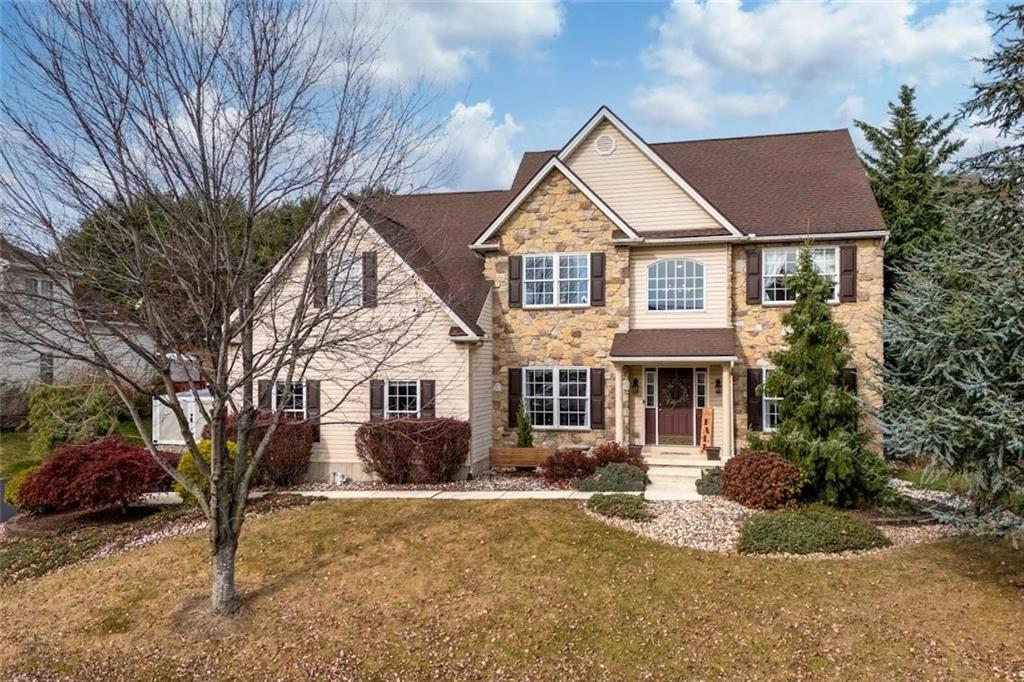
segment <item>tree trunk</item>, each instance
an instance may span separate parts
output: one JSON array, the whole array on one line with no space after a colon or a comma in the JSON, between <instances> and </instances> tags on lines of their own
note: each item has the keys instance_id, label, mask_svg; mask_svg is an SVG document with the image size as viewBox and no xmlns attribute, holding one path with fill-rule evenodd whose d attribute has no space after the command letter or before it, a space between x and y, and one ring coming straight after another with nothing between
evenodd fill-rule
<instances>
[{"instance_id":1,"label":"tree trunk","mask_svg":"<svg viewBox=\"0 0 1024 682\"><path fill-rule=\"evenodd\" d=\"M235 558L237 546L237 539L225 539L219 541L214 550L212 566L213 571L211 605L214 612L222 615L234 613L238 605L235 589Z\"/></svg>"}]
</instances>

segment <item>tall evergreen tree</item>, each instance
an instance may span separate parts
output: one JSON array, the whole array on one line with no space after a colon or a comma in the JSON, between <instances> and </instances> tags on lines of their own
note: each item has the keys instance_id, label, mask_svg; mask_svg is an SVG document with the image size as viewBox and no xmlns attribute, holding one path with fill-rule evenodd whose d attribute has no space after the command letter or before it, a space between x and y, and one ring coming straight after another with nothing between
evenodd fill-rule
<instances>
[{"instance_id":1,"label":"tall evergreen tree","mask_svg":"<svg viewBox=\"0 0 1024 682\"><path fill-rule=\"evenodd\" d=\"M848 332L832 318L832 308L827 302L832 296L833 284L816 272L809 247L805 246L800 253L797 270L787 281L787 286L796 293L796 302L783 317L785 347L771 355L773 367L762 388L765 395L780 396L778 428L763 439L754 439L754 445L778 452L800 465L804 473L808 496L836 506L850 506L881 491L884 487L880 458L867 448L868 437L861 427L863 412L857 397L844 386L843 373L851 358Z\"/></svg>"},{"instance_id":2,"label":"tall evergreen tree","mask_svg":"<svg viewBox=\"0 0 1024 682\"><path fill-rule=\"evenodd\" d=\"M859 120L854 122L864 135L872 151L861 151L872 188L890 233L885 249L886 267L885 279L886 293L890 292L908 258L917 251L928 249L943 240L945 208L955 194L955 179L945 172L944 168L963 146L964 141L951 139L956 123L949 114L936 118L920 115L915 106L915 89L904 84L900 89L898 102L889 104L889 120L886 126L876 127Z\"/></svg>"},{"instance_id":3,"label":"tall evergreen tree","mask_svg":"<svg viewBox=\"0 0 1024 682\"><path fill-rule=\"evenodd\" d=\"M1024 206L1021 192L1024 173L1024 147L1017 142L970 159L964 166L978 181L970 203L950 215L954 230L949 244L915 255L891 302L884 329L886 344L898 361L885 369L885 405L883 416L889 447L897 455L925 458L933 468L963 475L969 482L981 523L1002 532L1024 534L1024 519L1003 513L1007 506L1024 507L1024 419ZM994 54L984 61L989 80L975 85L975 97L965 104L962 111L1018 140L1024 129L1024 6L1018 5L992 16L1001 33L1017 31L1006 37Z\"/></svg>"}]
</instances>

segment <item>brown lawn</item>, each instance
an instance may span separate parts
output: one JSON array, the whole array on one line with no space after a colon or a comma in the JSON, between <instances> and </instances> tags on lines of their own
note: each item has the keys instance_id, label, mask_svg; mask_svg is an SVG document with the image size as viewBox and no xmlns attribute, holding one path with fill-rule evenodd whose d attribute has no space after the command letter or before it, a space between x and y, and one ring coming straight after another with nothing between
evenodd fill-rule
<instances>
[{"instance_id":1,"label":"brown lawn","mask_svg":"<svg viewBox=\"0 0 1024 682\"><path fill-rule=\"evenodd\" d=\"M240 554L240 585L248 600L237 618L213 621L203 613L207 584L205 537L200 533L0 588L0 673L43 678L65 676L72 679L711 679L986 679L1024 675L1024 551L990 539L955 540L848 560L788 561L716 555L662 545L595 522L570 502L328 501L249 522Z\"/></svg>"}]
</instances>

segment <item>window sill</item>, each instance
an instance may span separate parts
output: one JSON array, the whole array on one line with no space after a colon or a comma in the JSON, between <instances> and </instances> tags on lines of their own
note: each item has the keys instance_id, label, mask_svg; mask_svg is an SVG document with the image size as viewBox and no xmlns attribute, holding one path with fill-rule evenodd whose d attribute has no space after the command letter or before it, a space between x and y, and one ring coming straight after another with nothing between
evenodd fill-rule
<instances>
[{"instance_id":1,"label":"window sill","mask_svg":"<svg viewBox=\"0 0 1024 682\"><path fill-rule=\"evenodd\" d=\"M540 305L531 305L523 304L521 309L528 310L547 310L570 309L582 309L591 307L591 305L588 301L587 303L575 304Z\"/></svg>"},{"instance_id":2,"label":"window sill","mask_svg":"<svg viewBox=\"0 0 1024 682\"><path fill-rule=\"evenodd\" d=\"M764 302L760 303L762 307L772 308L776 307L781 308L794 306L797 301L780 301ZM838 306L841 302L838 300L830 300L825 302L829 305Z\"/></svg>"},{"instance_id":3,"label":"window sill","mask_svg":"<svg viewBox=\"0 0 1024 682\"><path fill-rule=\"evenodd\" d=\"M559 431L588 431L592 430L590 426L533 426L532 429L536 431L554 432Z\"/></svg>"}]
</instances>

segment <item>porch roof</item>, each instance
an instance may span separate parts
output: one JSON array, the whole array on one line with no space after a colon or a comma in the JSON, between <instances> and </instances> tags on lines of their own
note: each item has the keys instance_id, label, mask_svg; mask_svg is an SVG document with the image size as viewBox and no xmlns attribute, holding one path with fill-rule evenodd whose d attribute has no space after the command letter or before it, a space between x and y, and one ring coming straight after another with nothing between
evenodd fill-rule
<instances>
[{"instance_id":1,"label":"porch roof","mask_svg":"<svg viewBox=\"0 0 1024 682\"><path fill-rule=\"evenodd\" d=\"M660 359L682 361L690 359L727 361L736 359L736 338L734 328L703 328L701 329L657 329L633 330L615 335L611 351L611 359L615 361Z\"/></svg>"}]
</instances>

